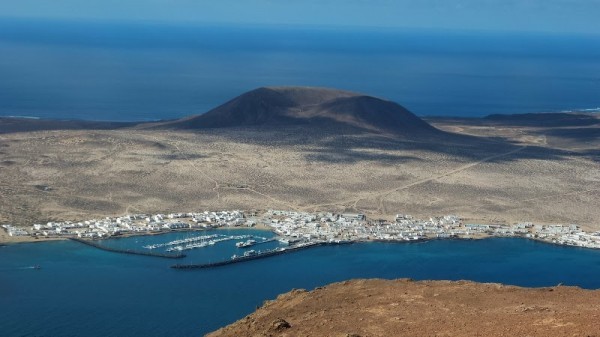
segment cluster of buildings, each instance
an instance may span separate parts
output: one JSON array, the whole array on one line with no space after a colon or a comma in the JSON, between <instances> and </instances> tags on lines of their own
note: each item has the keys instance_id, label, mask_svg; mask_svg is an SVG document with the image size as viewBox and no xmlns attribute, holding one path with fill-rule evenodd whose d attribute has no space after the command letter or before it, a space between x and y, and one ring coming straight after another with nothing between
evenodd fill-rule
<instances>
[{"instance_id":1,"label":"cluster of buildings","mask_svg":"<svg viewBox=\"0 0 600 337\"><path fill-rule=\"evenodd\" d=\"M289 243L379 241L409 241L451 238L524 237L557 244L593 248L600 248L600 232L589 233L584 231L577 225L538 225L531 223L521 223L510 225L465 224L458 216L451 215L430 218L426 220L416 219L409 215L398 214L393 221L367 219L365 215L360 213L344 213L322 212L312 213L281 210L270 210L263 212L222 211L214 212L155 214L137 214L75 222L67 221L33 225L30 230L8 225L2 226L10 236L59 237L104 238L117 235L153 233L165 231L215 228L229 226L233 227L262 225L270 228L279 236L281 241Z\"/></svg>"},{"instance_id":2,"label":"cluster of buildings","mask_svg":"<svg viewBox=\"0 0 600 337\"><path fill-rule=\"evenodd\" d=\"M49 222L45 224L35 224L29 229L7 225L2 226L10 236L27 236L51 238L72 237L95 239L121 235L155 233L174 230L205 229L226 226L238 226L247 224L242 211L230 211L208 212L198 213L149 214L136 214L117 217L108 217L101 219L94 219L77 222L68 221L58 222Z\"/></svg>"},{"instance_id":3,"label":"cluster of buildings","mask_svg":"<svg viewBox=\"0 0 600 337\"><path fill-rule=\"evenodd\" d=\"M520 223L512 225L500 225L466 224L457 216L451 215L440 217L433 217L427 220L414 219L411 215L398 214L394 221L376 220L368 220L361 214L308 213L288 211L267 211L264 216L264 220L279 235L291 242L299 241L412 241L433 239L456 238L466 239L492 237L524 237L557 244L600 249L600 232L589 233L583 231L578 225L535 225L531 223Z\"/></svg>"},{"instance_id":4,"label":"cluster of buildings","mask_svg":"<svg viewBox=\"0 0 600 337\"><path fill-rule=\"evenodd\" d=\"M8 224L0 226L7 232L7 234L10 236L26 236L30 234L25 230L23 228L17 227Z\"/></svg>"},{"instance_id":5,"label":"cluster of buildings","mask_svg":"<svg viewBox=\"0 0 600 337\"><path fill-rule=\"evenodd\" d=\"M278 235L295 239L334 241L338 240L351 241L412 241L436 238L467 237L478 234L480 227L473 229L468 225L463 225L459 217L451 215L440 217L431 218L427 221L415 219L408 215L397 215L394 221L378 220L369 220L362 214L309 213L281 211L269 211L264 214L268 223Z\"/></svg>"}]
</instances>

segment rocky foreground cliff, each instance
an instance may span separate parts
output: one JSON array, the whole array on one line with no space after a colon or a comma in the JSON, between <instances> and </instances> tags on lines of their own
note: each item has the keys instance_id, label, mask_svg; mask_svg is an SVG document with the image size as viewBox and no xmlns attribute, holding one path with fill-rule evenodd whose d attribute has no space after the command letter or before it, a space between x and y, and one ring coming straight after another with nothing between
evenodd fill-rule
<instances>
[{"instance_id":1,"label":"rocky foreground cliff","mask_svg":"<svg viewBox=\"0 0 600 337\"><path fill-rule=\"evenodd\" d=\"M463 281L439 281L377 280L356 280L337 283L311 291L295 290L279 296L276 300L267 302L254 313L207 336L213 337L222 336L338 336L342 337L393 336L600 336L600 290L585 290L575 287L525 288L495 284L486 284Z\"/></svg>"}]
</instances>

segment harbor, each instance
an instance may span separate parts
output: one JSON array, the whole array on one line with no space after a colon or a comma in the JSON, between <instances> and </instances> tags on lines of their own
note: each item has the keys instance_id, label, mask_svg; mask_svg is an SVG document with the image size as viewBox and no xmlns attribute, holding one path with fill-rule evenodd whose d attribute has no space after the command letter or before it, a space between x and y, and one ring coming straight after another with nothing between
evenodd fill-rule
<instances>
[{"instance_id":1,"label":"harbor","mask_svg":"<svg viewBox=\"0 0 600 337\"><path fill-rule=\"evenodd\" d=\"M466 223L460 216L452 215L417 219L407 214L398 213L393 219L369 219L362 213L302 212L282 210L252 211L225 210L184 213L154 214L132 214L119 217L80 221L50 222L44 225L35 223L30 229L8 225L1 225L10 236L27 236L57 239L70 239L102 250L120 253L176 259L185 258L184 252L199 249L207 249L230 242L239 250L231 259L207 263L178 264L171 267L179 269L209 268L274 256L320 245L361 242L401 243L451 239L479 239L495 237L520 237L552 244L596 249L600 249L600 232L586 232L575 224L536 224L529 222L510 224L478 224ZM138 249L110 247L103 243L107 239L149 235L154 236L168 233L181 233L183 237L165 242L156 242L144 245ZM267 237L259 231L241 235L229 235L213 230L241 228L252 229L257 227L268 229L271 233ZM266 249L258 250L259 245L269 245Z\"/></svg>"}]
</instances>

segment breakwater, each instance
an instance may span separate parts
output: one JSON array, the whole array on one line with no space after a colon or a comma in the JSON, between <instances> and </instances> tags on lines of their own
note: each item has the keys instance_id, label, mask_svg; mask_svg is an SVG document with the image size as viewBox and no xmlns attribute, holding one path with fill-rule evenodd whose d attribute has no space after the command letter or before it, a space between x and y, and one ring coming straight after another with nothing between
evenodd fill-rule
<instances>
[{"instance_id":1,"label":"breakwater","mask_svg":"<svg viewBox=\"0 0 600 337\"><path fill-rule=\"evenodd\" d=\"M88 240L77 238L70 238L70 240L74 241L90 246L106 251L125 254L137 255L146 256L176 259L183 258L187 255L180 253L163 253L148 251L142 251L127 249L123 249L108 247L102 245L95 241Z\"/></svg>"},{"instance_id":2,"label":"breakwater","mask_svg":"<svg viewBox=\"0 0 600 337\"><path fill-rule=\"evenodd\" d=\"M201 264L176 264L171 266L171 268L178 269L202 269L222 266L254 260L295 252L305 249L318 246L348 244L353 242L315 242L296 246L276 249L258 253L254 255L236 257L229 260L225 260L216 262Z\"/></svg>"},{"instance_id":3,"label":"breakwater","mask_svg":"<svg viewBox=\"0 0 600 337\"><path fill-rule=\"evenodd\" d=\"M395 243L399 244L412 243L421 243L433 240L437 240L439 238L420 238L418 239L407 240L389 239L374 239L364 241L366 242L387 243Z\"/></svg>"}]
</instances>

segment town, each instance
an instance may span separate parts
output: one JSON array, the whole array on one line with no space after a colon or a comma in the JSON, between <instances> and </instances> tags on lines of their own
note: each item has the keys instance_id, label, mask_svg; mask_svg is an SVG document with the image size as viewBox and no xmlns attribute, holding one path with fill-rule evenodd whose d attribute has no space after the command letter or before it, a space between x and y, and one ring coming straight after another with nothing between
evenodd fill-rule
<instances>
[{"instance_id":1,"label":"town","mask_svg":"<svg viewBox=\"0 0 600 337\"><path fill-rule=\"evenodd\" d=\"M600 232L585 232L578 225L570 224L539 225L527 222L510 225L492 225L464 223L460 217L453 215L438 217L432 217L427 220L416 219L409 215L399 214L392 221L367 219L364 214L323 212L313 213L279 210L255 211L247 212L235 210L210 212L158 214L136 214L75 222L70 221L35 224L29 229L6 224L2 226L9 236L31 236L37 238L60 238L103 239L113 237L133 235L156 234L175 231L201 230L228 227L258 227L271 230L278 235L279 241L290 245L331 242L363 242L368 241L391 242L405 242L435 239L475 239L491 237L523 237L555 244L600 249Z\"/></svg>"}]
</instances>

